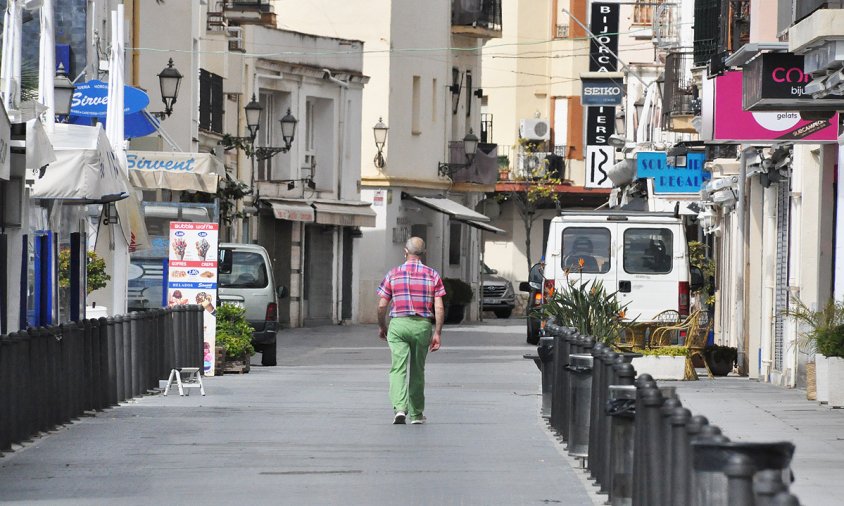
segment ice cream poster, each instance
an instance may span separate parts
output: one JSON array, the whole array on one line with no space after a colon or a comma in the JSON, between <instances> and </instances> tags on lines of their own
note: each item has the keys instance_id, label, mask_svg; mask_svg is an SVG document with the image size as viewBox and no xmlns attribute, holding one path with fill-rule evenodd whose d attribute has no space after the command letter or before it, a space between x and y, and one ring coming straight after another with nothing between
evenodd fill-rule
<instances>
[{"instance_id":1,"label":"ice cream poster","mask_svg":"<svg viewBox=\"0 0 844 506\"><path fill-rule=\"evenodd\" d=\"M191 304L201 305L204 309L204 374L214 376L214 357L216 326L217 287L218 279L218 241L219 225L215 223L191 222L170 222L167 290L168 306Z\"/></svg>"}]
</instances>

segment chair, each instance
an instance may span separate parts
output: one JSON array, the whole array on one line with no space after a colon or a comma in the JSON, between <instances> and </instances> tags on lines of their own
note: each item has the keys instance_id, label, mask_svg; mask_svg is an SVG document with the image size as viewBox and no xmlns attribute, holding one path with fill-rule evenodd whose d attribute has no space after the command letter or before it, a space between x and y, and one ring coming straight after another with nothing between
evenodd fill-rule
<instances>
[{"instance_id":1,"label":"chair","mask_svg":"<svg viewBox=\"0 0 844 506\"><path fill-rule=\"evenodd\" d=\"M680 320L679 312L675 310L664 310L654 316L648 320L634 323L622 331L622 338L619 343L618 347L623 348L644 347L648 345L653 330L657 328L677 324Z\"/></svg>"},{"instance_id":2,"label":"chair","mask_svg":"<svg viewBox=\"0 0 844 506\"><path fill-rule=\"evenodd\" d=\"M696 355L701 357L707 370L708 378L715 378L708 364L702 354L703 349L705 348L708 336L713 326L714 322L709 313L705 311L701 311L698 320L698 324L693 333L687 336L686 347L688 351L688 358L686 366L686 373L687 379L697 379L697 375L692 364L692 360Z\"/></svg>"},{"instance_id":3,"label":"chair","mask_svg":"<svg viewBox=\"0 0 844 506\"><path fill-rule=\"evenodd\" d=\"M659 327L654 330L651 336L651 346L665 346L670 344L670 338L672 334L686 332L686 342L688 342L689 336L692 331L696 330L698 326L698 322L701 312L700 310L696 310L687 317L683 322Z\"/></svg>"}]
</instances>

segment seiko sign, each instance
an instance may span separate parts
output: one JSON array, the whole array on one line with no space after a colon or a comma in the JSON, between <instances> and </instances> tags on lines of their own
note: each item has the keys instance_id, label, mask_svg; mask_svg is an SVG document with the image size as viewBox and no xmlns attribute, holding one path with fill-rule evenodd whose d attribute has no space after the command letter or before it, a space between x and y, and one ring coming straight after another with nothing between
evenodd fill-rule
<instances>
[{"instance_id":1,"label":"seiko sign","mask_svg":"<svg viewBox=\"0 0 844 506\"><path fill-rule=\"evenodd\" d=\"M743 68L743 109L750 111L832 111L844 108L844 98L840 95L829 95L818 100L805 93L805 85L812 80L812 76L804 71L804 56L791 53L764 53Z\"/></svg>"},{"instance_id":2,"label":"seiko sign","mask_svg":"<svg viewBox=\"0 0 844 506\"><path fill-rule=\"evenodd\" d=\"M623 99L624 91L623 83L617 81L612 79L582 79L583 84L581 98L582 104L586 106L611 106L620 105Z\"/></svg>"}]
</instances>

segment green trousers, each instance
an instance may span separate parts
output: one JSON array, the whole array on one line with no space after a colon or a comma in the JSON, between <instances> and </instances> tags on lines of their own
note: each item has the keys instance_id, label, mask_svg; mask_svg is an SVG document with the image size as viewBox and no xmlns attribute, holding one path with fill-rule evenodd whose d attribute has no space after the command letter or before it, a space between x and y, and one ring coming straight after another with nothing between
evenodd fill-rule
<instances>
[{"instance_id":1,"label":"green trousers","mask_svg":"<svg viewBox=\"0 0 844 506\"><path fill-rule=\"evenodd\" d=\"M422 417L425 405L424 388L425 381L424 376L425 363L432 336L432 323L427 319L419 317L400 317L391 319L388 330L387 339L391 352L392 364L389 376L389 395L394 411L403 411L413 420Z\"/></svg>"}]
</instances>

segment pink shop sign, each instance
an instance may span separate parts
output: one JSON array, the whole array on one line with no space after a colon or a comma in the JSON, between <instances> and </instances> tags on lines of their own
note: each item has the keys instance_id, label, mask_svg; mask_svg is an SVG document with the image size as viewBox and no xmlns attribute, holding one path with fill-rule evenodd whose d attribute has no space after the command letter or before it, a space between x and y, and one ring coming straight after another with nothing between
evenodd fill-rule
<instances>
[{"instance_id":1,"label":"pink shop sign","mask_svg":"<svg viewBox=\"0 0 844 506\"><path fill-rule=\"evenodd\" d=\"M817 143L837 142L838 112L829 119L808 121L801 119L799 113L794 111L770 112L753 112L742 110L742 72L733 70L715 79L714 140L724 142L792 142Z\"/></svg>"}]
</instances>

